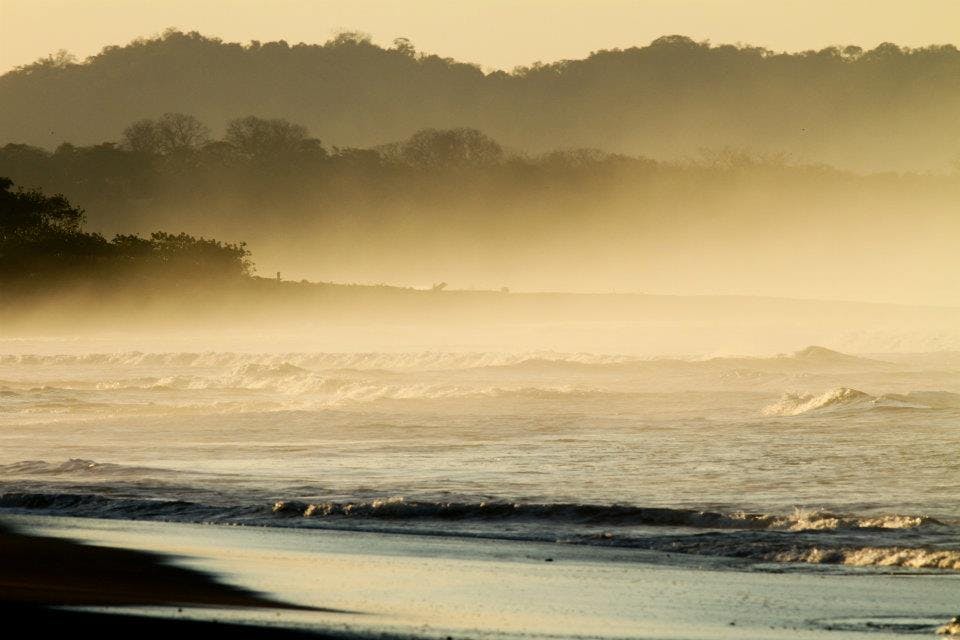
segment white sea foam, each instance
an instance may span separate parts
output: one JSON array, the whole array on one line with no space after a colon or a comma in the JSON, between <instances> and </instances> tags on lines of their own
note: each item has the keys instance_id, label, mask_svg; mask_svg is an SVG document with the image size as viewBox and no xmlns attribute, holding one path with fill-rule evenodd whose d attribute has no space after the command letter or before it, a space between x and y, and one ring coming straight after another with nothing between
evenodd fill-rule
<instances>
[{"instance_id":1,"label":"white sea foam","mask_svg":"<svg viewBox=\"0 0 960 640\"><path fill-rule=\"evenodd\" d=\"M945 624L937 628L937 633L941 635L960 637L960 616L956 616Z\"/></svg>"},{"instance_id":2,"label":"white sea foam","mask_svg":"<svg viewBox=\"0 0 960 640\"><path fill-rule=\"evenodd\" d=\"M872 402L874 397L855 389L840 387L817 395L788 393L775 403L763 408L763 415L791 416L833 409L845 408L860 404Z\"/></svg>"},{"instance_id":3,"label":"white sea foam","mask_svg":"<svg viewBox=\"0 0 960 640\"><path fill-rule=\"evenodd\" d=\"M960 571L960 551L955 550L896 547L877 547L843 548L815 547L806 549L784 551L773 554L772 559L779 562L801 562L817 564L838 564L867 567L899 567L917 569L934 569Z\"/></svg>"},{"instance_id":4,"label":"white sea foam","mask_svg":"<svg viewBox=\"0 0 960 640\"><path fill-rule=\"evenodd\" d=\"M89 476L140 476L147 475L152 476L174 474L174 471L167 469L100 462L87 459L73 458L62 462L48 462L44 460L26 460L8 464L0 465L0 476L70 476L76 475Z\"/></svg>"},{"instance_id":5,"label":"white sea foam","mask_svg":"<svg viewBox=\"0 0 960 640\"><path fill-rule=\"evenodd\" d=\"M787 514L731 514L678 508L566 503L527 503L504 500L474 501L420 501L398 496L339 501L277 500L272 506L237 493L235 502L218 498L215 503L194 502L173 495L170 499L156 499L156 491L170 491L171 484L158 484L142 498L79 492L73 483L69 492L14 492L0 494L0 509L105 518L157 519L196 522L305 527L344 526L369 530L402 530L443 535L465 534L496 538L504 536L544 540L563 540L573 543L747 559L757 562L777 562L960 571L960 550L956 546L956 526L913 515L839 516L815 512ZM88 460L72 460L60 465L31 461L0 467L6 476L66 476L106 475L122 483L124 475L132 473L155 476L164 470L98 464ZM147 489L140 483L123 485L127 491ZM817 529L845 529L827 536Z\"/></svg>"},{"instance_id":6,"label":"white sea foam","mask_svg":"<svg viewBox=\"0 0 960 640\"><path fill-rule=\"evenodd\" d=\"M426 352L297 353L259 354L224 352L144 353L140 352L108 353L77 355L39 355L25 354L0 356L0 365L9 366L21 365L40 366L91 366L219 368L258 365L267 367L287 365L315 370L353 369L359 370L448 370L508 366L537 361L565 363L597 364L614 363L638 360L631 356L543 351L511 353L493 352Z\"/></svg>"},{"instance_id":7,"label":"white sea foam","mask_svg":"<svg viewBox=\"0 0 960 640\"><path fill-rule=\"evenodd\" d=\"M960 394L943 391L913 391L903 394L887 394L874 396L859 390L840 386L818 395L791 393L784 394L778 401L765 407L761 413L770 416L793 416L842 410L884 408L926 409L960 409Z\"/></svg>"},{"instance_id":8,"label":"white sea foam","mask_svg":"<svg viewBox=\"0 0 960 640\"><path fill-rule=\"evenodd\" d=\"M618 354L570 353L550 351L502 352L444 352L440 351L328 353L323 352L287 353L192 352L148 353L141 352L95 353L79 355L42 355L32 354L0 355L0 366L92 366L214 368L235 367L247 365L277 366L285 364L315 370L353 369L358 370L452 370L497 367L523 367L527 368L568 367L572 365L595 366L694 364L714 366L734 365L843 366L868 369L891 366L886 362L845 354L822 347L812 346L788 355L762 356L721 356L681 358L647 358Z\"/></svg>"},{"instance_id":9,"label":"white sea foam","mask_svg":"<svg viewBox=\"0 0 960 640\"><path fill-rule=\"evenodd\" d=\"M759 514L737 513L731 517L735 520L740 519L747 523L757 524L772 530L803 531L818 530L885 529L911 529L929 525L940 525L937 520L919 515L888 514L872 516L861 516L845 514L837 514L823 510L799 508L788 514Z\"/></svg>"}]
</instances>

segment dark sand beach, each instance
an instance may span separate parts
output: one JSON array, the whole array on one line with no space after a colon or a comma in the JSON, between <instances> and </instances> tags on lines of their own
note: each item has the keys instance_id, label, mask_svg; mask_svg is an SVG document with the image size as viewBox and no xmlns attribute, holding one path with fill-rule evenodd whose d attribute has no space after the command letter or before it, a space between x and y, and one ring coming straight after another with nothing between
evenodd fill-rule
<instances>
[{"instance_id":1,"label":"dark sand beach","mask_svg":"<svg viewBox=\"0 0 960 640\"><path fill-rule=\"evenodd\" d=\"M70 627L109 638L131 636L168 637L174 633L215 638L251 638L265 636L288 638L324 637L312 632L226 623L151 617L69 609L60 607L88 607L149 606L262 608L312 610L278 601L245 589L224 583L203 572L170 564L170 559L161 554L125 549L87 545L61 538L31 535L0 523L0 612L8 624L22 623L37 633Z\"/></svg>"},{"instance_id":2,"label":"dark sand beach","mask_svg":"<svg viewBox=\"0 0 960 640\"><path fill-rule=\"evenodd\" d=\"M108 519L12 515L8 519L28 535L6 532L0 540L0 593L6 618L36 630L85 630L106 637L189 635L209 637L466 638L559 638L754 639L832 638L838 640L929 637L953 615L959 585L957 573L783 569L731 558L709 558L632 549L604 549L553 543L368 532L186 524Z\"/></svg>"}]
</instances>

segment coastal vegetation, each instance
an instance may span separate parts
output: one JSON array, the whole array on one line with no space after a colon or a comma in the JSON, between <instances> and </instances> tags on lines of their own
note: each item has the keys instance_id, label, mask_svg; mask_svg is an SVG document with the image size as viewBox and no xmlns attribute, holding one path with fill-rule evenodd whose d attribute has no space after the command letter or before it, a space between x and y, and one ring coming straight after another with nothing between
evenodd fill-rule
<instances>
[{"instance_id":1,"label":"coastal vegetation","mask_svg":"<svg viewBox=\"0 0 960 640\"><path fill-rule=\"evenodd\" d=\"M0 177L0 284L6 292L37 290L70 282L77 283L97 281L129 285L207 285L249 277L252 266L248 251L243 244L225 243L215 240L159 231L144 237L135 234L117 235L109 241L100 234L84 230L85 215L83 210L74 206L62 195L47 196L39 190L15 188L10 178Z\"/></svg>"},{"instance_id":2,"label":"coastal vegetation","mask_svg":"<svg viewBox=\"0 0 960 640\"><path fill-rule=\"evenodd\" d=\"M166 254L187 241L152 235L159 229L232 243L247 242L264 275L281 271L287 279L378 283L425 287L444 280L456 288L551 290L596 290L597 281L626 290L712 290L732 277L749 279L758 293L789 284L789 296L810 296L817 282L829 283L834 298L880 299L895 281L918 300L955 297L957 289L950 276L960 184L960 173L860 173L802 161L785 154L762 154L734 148L706 150L696 157L677 162L570 147L537 154L515 150L484 132L466 127L422 129L404 140L364 148L329 146L304 125L284 119L244 115L230 121L221 135L197 116L173 112L128 123L114 140L83 146L62 142L54 150L13 142L0 146L0 174L27 188L62 195L85 208L90 247L101 266L125 246L128 252L141 245L131 235L156 243L144 255ZM915 242L927 243L923 265L906 257ZM226 273L236 274L242 257L234 253ZM823 235L837 251L824 252ZM842 267L847 278L830 276Z\"/></svg>"},{"instance_id":3,"label":"coastal vegetation","mask_svg":"<svg viewBox=\"0 0 960 640\"><path fill-rule=\"evenodd\" d=\"M595 51L585 59L538 62L511 70L494 70L424 52L404 37L383 48L361 33L342 33L322 44L251 41L243 44L171 29L157 36L109 47L82 62L62 51L0 76L0 138L51 148L63 140L82 146L117 139L126 123L171 112L197 114L219 137L233 119L249 114L301 122L330 144L342 147L368 147L406 138L419 129L464 126L484 131L508 147L540 153L559 147L597 147L609 152L674 159L696 154L699 148L746 147L761 153L781 153L853 170L945 170L957 156L960 124L955 115L960 107L960 51L951 44L909 48L886 42L871 49L842 45L788 54L745 44L716 44L671 34L644 45Z\"/></svg>"}]
</instances>

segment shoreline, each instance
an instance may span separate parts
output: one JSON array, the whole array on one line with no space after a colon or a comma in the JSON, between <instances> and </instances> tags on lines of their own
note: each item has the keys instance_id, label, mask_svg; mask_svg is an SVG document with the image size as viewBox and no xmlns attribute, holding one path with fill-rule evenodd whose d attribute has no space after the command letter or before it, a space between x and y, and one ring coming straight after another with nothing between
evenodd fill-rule
<instances>
[{"instance_id":1,"label":"shoreline","mask_svg":"<svg viewBox=\"0 0 960 640\"><path fill-rule=\"evenodd\" d=\"M157 553L119 548L87 545L64 538L26 534L7 523L0 523L0 602L26 605L101 606L136 605L145 606L168 605L189 606L194 605L294 609L305 609L217 580L214 576L192 569L174 565L171 558Z\"/></svg>"},{"instance_id":2,"label":"shoreline","mask_svg":"<svg viewBox=\"0 0 960 640\"><path fill-rule=\"evenodd\" d=\"M207 607L267 609L309 611L315 608L290 604L220 580L210 574L173 564L174 557L158 553L114 547L88 545L65 538L29 534L0 521L0 614L7 624L26 624L34 633L71 627L97 633L101 637L128 637L132 633L149 637L165 637L180 633L216 638L260 638L267 629L247 625L166 618L150 618L129 613L79 610L75 607L176 606L178 612L187 607ZM269 634L284 638L316 638L322 636L311 632L272 628Z\"/></svg>"},{"instance_id":3,"label":"shoreline","mask_svg":"<svg viewBox=\"0 0 960 640\"><path fill-rule=\"evenodd\" d=\"M176 622L191 625L190 632L215 634L239 624L243 631L294 634L289 637L554 638L583 637L612 638L759 640L835 638L839 639L929 637L954 614L960 591L960 575L886 575L867 572L829 573L749 568L737 563L719 563L666 553L575 547L554 543L432 537L408 534L244 527L215 527L193 524L85 519L50 516L17 516L9 518L42 536L70 536L85 542L82 548L118 547L169 559L211 576L221 576L248 594L254 589L271 596L254 596L253 606L154 606L112 607L94 612L57 611L49 623L105 625L110 634L143 627L159 635L177 631ZM38 610L32 605L15 613L28 619ZM270 608L274 602L296 603L284 609Z\"/></svg>"}]
</instances>

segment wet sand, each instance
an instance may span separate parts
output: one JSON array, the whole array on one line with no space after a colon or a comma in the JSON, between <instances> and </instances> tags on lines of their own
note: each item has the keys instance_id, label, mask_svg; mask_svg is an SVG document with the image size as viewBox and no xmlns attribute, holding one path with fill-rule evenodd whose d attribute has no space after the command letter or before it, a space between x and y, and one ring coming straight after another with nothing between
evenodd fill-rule
<instances>
[{"instance_id":1,"label":"wet sand","mask_svg":"<svg viewBox=\"0 0 960 640\"><path fill-rule=\"evenodd\" d=\"M191 637L232 638L262 637L266 629L248 625L170 619L61 608L98 606L103 607L133 606L204 607L245 608L280 610L312 610L308 607L292 605L222 581L204 572L172 564L170 557L158 553L120 548L87 545L65 538L29 534L5 524L0 524L0 615L7 624L25 624L35 633L64 629L82 629L106 638L131 636L168 637L173 634L186 634ZM270 635L277 637L319 637L313 633L271 628Z\"/></svg>"},{"instance_id":2,"label":"wet sand","mask_svg":"<svg viewBox=\"0 0 960 640\"><path fill-rule=\"evenodd\" d=\"M181 568L197 569L243 588L268 593L270 597L229 590L223 596L234 605L246 601L250 606L212 605L100 607L98 611L142 616L153 621L145 629L188 618L197 624L248 625L244 630L269 628L271 636L284 628L336 637L527 638L772 639L894 639L934 637L935 629L953 616L960 597L960 574L871 571L826 567L757 566L744 561L652 552L500 540L260 527L234 527L33 516L15 519L40 535L71 536L94 544L163 553ZM292 608L272 608L277 601L290 603Z\"/></svg>"},{"instance_id":3,"label":"wet sand","mask_svg":"<svg viewBox=\"0 0 960 640\"><path fill-rule=\"evenodd\" d=\"M6 525L0 525L0 600L6 603L43 605L95 606L120 605L194 605L248 607L299 608L236 586L226 584L203 572L173 565L161 554L125 549L85 545L64 538L30 535Z\"/></svg>"}]
</instances>

